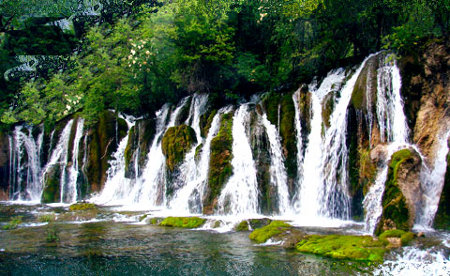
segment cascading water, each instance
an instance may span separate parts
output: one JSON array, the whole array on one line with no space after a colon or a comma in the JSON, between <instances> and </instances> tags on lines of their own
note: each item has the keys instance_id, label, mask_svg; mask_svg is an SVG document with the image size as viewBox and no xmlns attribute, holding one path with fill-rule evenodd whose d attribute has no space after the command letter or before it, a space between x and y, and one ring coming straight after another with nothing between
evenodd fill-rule
<instances>
[{"instance_id":1,"label":"cascading water","mask_svg":"<svg viewBox=\"0 0 450 276\"><path fill-rule=\"evenodd\" d=\"M416 224L426 228L431 228L438 208L440 196L444 186L446 170L447 168L447 155L449 151L448 145L448 141L450 137L450 124L447 122L447 131L440 135L438 142L439 144L436 151L436 155L433 166L432 168L422 167L421 176L421 180L422 188L424 192L421 212L417 214Z\"/></svg>"},{"instance_id":2,"label":"cascading water","mask_svg":"<svg viewBox=\"0 0 450 276\"><path fill-rule=\"evenodd\" d=\"M296 210L300 217L310 220L319 216L322 203L319 197L320 190L323 184L323 167L322 163L324 148L322 136L322 127L323 123L321 102L328 93L332 91L333 87L339 87L344 79L345 75L343 70L332 71L324 80L318 89L314 83L309 86L309 91L311 91L311 110L312 118L310 123L311 129L308 138L308 142L303 163L303 175L301 179L299 197L295 203Z\"/></svg>"},{"instance_id":3,"label":"cascading water","mask_svg":"<svg viewBox=\"0 0 450 276\"><path fill-rule=\"evenodd\" d=\"M189 179L187 179L186 185L177 191L172 202L170 203L170 207L178 212L185 212L188 210L194 213L199 213L202 209L202 200L206 188L209 169L210 153L211 140L217 135L220 127L220 119L222 114L229 112L229 108L225 108L218 111L213 119L206 139L202 148L199 161L196 167L196 174Z\"/></svg>"},{"instance_id":4,"label":"cascading water","mask_svg":"<svg viewBox=\"0 0 450 276\"><path fill-rule=\"evenodd\" d=\"M24 200L39 201L42 192L41 173L41 166L40 159L41 149L43 142L43 128L35 141L32 132L32 128L30 127L17 126L14 131L12 139L10 136L10 158L11 182L12 192L11 199ZM23 160L24 154L28 159ZM24 134L25 130L28 134ZM26 176L26 180L22 178Z\"/></svg>"},{"instance_id":5,"label":"cascading water","mask_svg":"<svg viewBox=\"0 0 450 276\"><path fill-rule=\"evenodd\" d=\"M113 154L112 159L109 163L110 166L107 172L107 180L104 188L100 194L92 198L91 201L101 204L117 204L119 205L126 204L126 201L122 201L126 196L126 195L131 189L131 180L125 177L125 151L129 138L131 129L135 124L136 119L132 117L122 117L126 122L128 127L128 131L126 136L120 141L117 149L115 153Z\"/></svg>"},{"instance_id":6,"label":"cascading water","mask_svg":"<svg viewBox=\"0 0 450 276\"><path fill-rule=\"evenodd\" d=\"M206 170L206 175L208 170L208 165L202 167L197 165L195 156L197 147L204 143L203 139L201 135L200 124L200 117L204 112L209 97L205 94L195 94L191 101L191 106L188 118L184 124L189 124L195 132L197 140L197 142L189 151L186 155L183 162L180 167L181 174L177 180L179 183L180 188L176 190L172 199L169 203L169 208L176 209L181 212L191 211L192 212L201 212L201 197L197 193L197 196L193 198L191 197L195 191L194 190L197 185L193 183L199 183L205 180L206 178L205 172L200 170ZM204 179L199 179L200 177Z\"/></svg>"},{"instance_id":7,"label":"cascading water","mask_svg":"<svg viewBox=\"0 0 450 276\"><path fill-rule=\"evenodd\" d=\"M371 233L373 233L382 213L382 208L381 203L388 171L388 164L391 155L400 149L410 146L407 141L409 132L406 119L403 110L403 103L400 95L401 85L401 79L399 70L394 62L386 61L384 65L378 69L377 80L377 112L376 116L380 133L381 141L388 142L389 144L386 151L388 157L382 165L378 169L378 173L376 178L365 197L363 203L365 211L365 230Z\"/></svg>"},{"instance_id":8,"label":"cascading water","mask_svg":"<svg viewBox=\"0 0 450 276\"><path fill-rule=\"evenodd\" d=\"M303 165L304 153L303 149L302 130L300 112L300 95L301 89L299 89L293 94L292 99L294 104L295 112L295 124L296 136L297 158L297 182L300 183L303 176Z\"/></svg>"},{"instance_id":9,"label":"cascading water","mask_svg":"<svg viewBox=\"0 0 450 276\"><path fill-rule=\"evenodd\" d=\"M79 146L81 139L83 135L84 125L84 119L77 119L77 127L75 135L73 142L72 161L66 159L66 170L63 171L68 170L68 175L67 182L60 183L62 187L61 192L61 198L63 202L76 202L78 195L78 188L77 186L79 174L79 161L78 163Z\"/></svg>"},{"instance_id":10,"label":"cascading water","mask_svg":"<svg viewBox=\"0 0 450 276\"><path fill-rule=\"evenodd\" d=\"M275 185L277 190L278 204L278 214L287 214L290 210L289 194L287 184L287 175L286 170L284 164L284 160L281 143L281 139L277 130L275 126L271 124L267 118L267 114L263 114L261 117L262 122L266 130L269 139L271 156L270 175L271 185Z\"/></svg>"},{"instance_id":11,"label":"cascading water","mask_svg":"<svg viewBox=\"0 0 450 276\"><path fill-rule=\"evenodd\" d=\"M61 191L61 202L63 202L64 194L64 188L66 180L65 177L65 168L67 164L68 153L69 149L68 148L70 136L71 131L74 121L72 118L66 125L60 135L58 142L55 147L52 153L49 161L46 166L44 170L43 177L45 179L50 169L55 166L59 166L61 173L60 179Z\"/></svg>"},{"instance_id":12,"label":"cascading water","mask_svg":"<svg viewBox=\"0 0 450 276\"><path fill-rule=\"evenodd\" d=\"M232 147L233 157L231 162L233 169L233 174L226 184L221 193L218 201L218 205L220 213L225 214L239 215L243 216L254 215L258 213L258 195L256 171L249 140L247 133L248 125L250 117L249 105L243 103L235 113L233 117L233 123L232 130L233 142Z\"/></svg>"}]
</instances>

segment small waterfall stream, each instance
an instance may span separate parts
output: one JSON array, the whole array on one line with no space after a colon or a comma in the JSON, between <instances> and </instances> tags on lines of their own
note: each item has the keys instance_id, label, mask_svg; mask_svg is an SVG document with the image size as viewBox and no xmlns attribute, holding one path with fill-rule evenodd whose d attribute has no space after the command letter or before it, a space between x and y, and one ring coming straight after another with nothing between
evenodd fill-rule
<instances>
[{"instance_id":1,"label":"small waterfall stream","mask_svg":"<svg viewBox=\"0 0 450 276\"><path fill-rule=\"evenodd\" d=\"M287 184L287 175L286 170L284 164L284 159L282 151L281 140L280 136L275 126L271 124L267 118L267 114L263 114L261 117L262 122L266 130L269 139L270 147L271 158L270 173L270 178L271 185L275 185L277 190L278 204L278 214L287 214L290 210L289 194Z\"/></svg>"},{"instance_id":2,"label":"small waterfall stream","mask_svg":"<svg viewBox=\"0 0 450 276\"><path fill-rule=\"evenodd\" d=\"M233 142L232 146L233 158L231 162L233 169L233 174L225 185L220 195L218 202L220 213L225 214L244 216L250 216L258 214L258 195L256 171L249 140L247 133L250 116L249 108L249 104L242 104L233 116L233 123L232 130Z\"/></svg>"},{"instance_id":3,"label":"small waterfall stream","mask_svg":"<svg viewBox=\"0 0 450 276\"><path fill-rule=\"evenodd\" d=\"M370 188L364 199L363 203L365 211L365 230L370 233L373 233L382 213L382 207L381 203L388 171L389 160L391 155L400 149L410 146L408 142L408 137L409 131L406 119L403 110L403 103L400 95L401 85L401 80L399 70L395 63L387 61L382 67L378 69L377 80L377 99L376 116L380 133L381 141L389 143L386 151L387 153L386 159L382 166L378 168L378 172L375 181Z\"/></svg>"},{"instance_id":4,"label":"small waterfall stream","mask_svg":"<svg viewBox=\"0 0 450 276\"><path fill-rule=\"evenodd\" d=\"M42 193L41 174L42 167L41 169L40 157L42 149L43 139L43 128L41 131L36 140L35 139L32 134L32 128L30 127L17 126L14 130L13 137L10 137L10 163L12 190L12 199L23 200L40 201L41 191ZM27 160L23 160L25 155ZM25 130L28 134L24 134Z\"/></svg>"},{"instance_id":5,"label":"small waterfall stream","mask_svg":"<svg viewBox=\"0 0 450 276\"><path fill-rule=\"evenodd\" d=\"M323 183L323 158L324 148L322 136L322 127L323 123L321 102L326 95L332 91L333 87L339 87L344 79L345 75L343 70L338 70L332 72L326 77L317 89L315 82L308 87L311 92L311 112L312 116L311 123L311 130L308 137L308 142L303 163L303 175L300 179L300 186L299 197L295 204L296 210L300 217L310 220L314 219L320 215L321 206L323 203L319 198Z\"/></svg>"}]
</instances>

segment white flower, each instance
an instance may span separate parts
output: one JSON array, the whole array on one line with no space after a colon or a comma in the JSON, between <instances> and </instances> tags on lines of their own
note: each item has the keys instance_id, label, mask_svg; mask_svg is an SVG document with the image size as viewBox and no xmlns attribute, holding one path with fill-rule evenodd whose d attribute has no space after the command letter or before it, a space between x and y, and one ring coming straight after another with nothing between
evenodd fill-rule
<instances>
[{"instance_id":1,"label":"white flower","mask_svg":"<svg viewBox=\"0 0 450 276\"><path fill-rule=\"evenodd\" d=\"M131 52L132 55L136 55L134 54L136 53L134 49L132 49Z\"/></svg>"},{"instance_id":2,"label":"white flower","mask_svg":"<svg viewBox=\"0 0 450 276\"><path fill-rule=\"evenodd\" d=\"M150 55L150 51L147 50L145 53L146 55Z\"/></svg>"},{"instance_id":3,"label":"white flower","mask_svg":"<svg viewBox=\"0 0 450 276\"><path fill-rule=\"evenodd\" d=\"M136 62L136 60L132 60L134 61L131 63L135 64Z\"/></svg>"}]
</instances>

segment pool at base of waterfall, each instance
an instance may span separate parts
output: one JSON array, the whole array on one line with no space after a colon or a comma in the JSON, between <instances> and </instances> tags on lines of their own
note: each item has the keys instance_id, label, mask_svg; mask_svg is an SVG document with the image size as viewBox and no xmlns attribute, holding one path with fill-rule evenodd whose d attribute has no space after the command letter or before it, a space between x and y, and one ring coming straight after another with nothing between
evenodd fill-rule
<instances>
[{"instance_id":1,"label":"pool at base of waterfall","mask_svg":"<svg viewBox=\"0 0 450 276\"><path fill-rule=\"evenodd\" d=\"M0 263L0 275L96 275L100 274L115 275L123 274L164 275L281 275L353 275L357 274L404 275L414 270L414 275L446 275L450 270L448 239L448 233L435 234L426 247L422 248L410 246L391 252L383 264L367 263L327 258L298 252L292 249L285 249L278 243L256 244L249 239L249 232L228 231L218 231L206 227L194 230L151 225L145 211L117 211L117 209L100 207L75 212L70 210L69 206L27 205L15 205L0 203ZM303 231L314 233L320 232L325 233L340 231L335 228L316 229L304 227ZM12 217L20 221L14 229L3 230L4 225L11 225Z\"/></svg>"}]
</instances>

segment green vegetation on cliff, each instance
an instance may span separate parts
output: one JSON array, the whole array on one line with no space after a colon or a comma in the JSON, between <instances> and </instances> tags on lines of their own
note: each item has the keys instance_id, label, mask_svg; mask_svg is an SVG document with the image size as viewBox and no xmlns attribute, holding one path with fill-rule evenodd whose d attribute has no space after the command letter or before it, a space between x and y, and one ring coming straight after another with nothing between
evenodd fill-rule
<instances>
[{"instance_id":1,"label":"green vegetation on cliff","mask_svg":"<svg viewBox=\"0 0 450 276\"><path fill-rule=\"evenodd\" d=\"M325 236L317 235L311 235L298 243L296 249L301 252L315 254L338 259L345 259L361 261L368 261L383 262L383 258L386 250L383 242L374 240L371 236L357 236L335 235L329 235Z\"/></svg>"},{"instance_id":2,"label":"green vegetation on cliff","mask_svg":"<svg viewBox=\"0 0 450 276\"><path fill-rule=\"evenodd\" d=\"M173 171L184 159L185 155L192 147L197 141L195 132L190 126L184 125L180 125L169 128L164 135L162 139L162 149L163 153L166 157L166 164L170 171Z\"/></svg>"}]
</instances>

